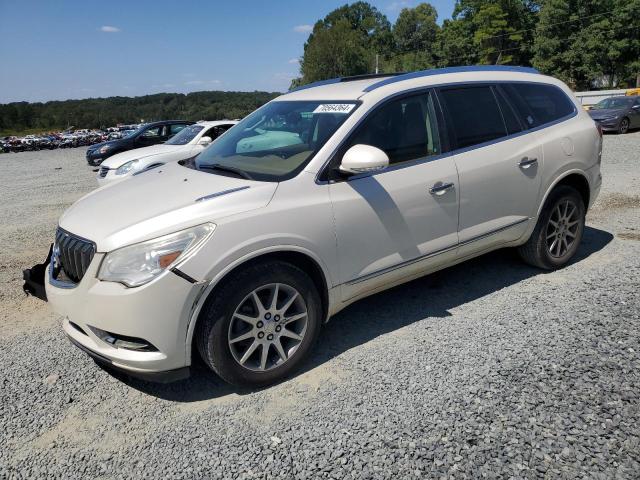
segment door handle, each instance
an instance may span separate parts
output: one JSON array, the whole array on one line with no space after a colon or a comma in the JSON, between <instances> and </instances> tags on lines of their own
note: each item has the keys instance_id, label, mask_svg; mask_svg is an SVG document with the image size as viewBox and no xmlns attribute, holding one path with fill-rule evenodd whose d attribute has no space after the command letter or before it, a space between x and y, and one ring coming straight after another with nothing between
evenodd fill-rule
<instances>
[{"instance_id":1,"label":"door handle","mask_svg":"<svg viewBox=\"0 0 640 480\"><path fill-rule=\"evenodd\" d=\"M454 183L448 182L450 183L446 183L438 182L432 186L429 191L432 195L436 195L440 196L447 192L449 190L454 187Z\"/></svg>"},{"instance_id":2,"label":"door handle","mask_svg":"<svg viewBox=\"0 0 640 480\"><path fill-rule=\"evenodd\" d=\"M519 167L523 169L527 169L531 167L533 165L537 163L537 158L535 158L523 157L518 164Z\"/></svg>"}]
</instances>

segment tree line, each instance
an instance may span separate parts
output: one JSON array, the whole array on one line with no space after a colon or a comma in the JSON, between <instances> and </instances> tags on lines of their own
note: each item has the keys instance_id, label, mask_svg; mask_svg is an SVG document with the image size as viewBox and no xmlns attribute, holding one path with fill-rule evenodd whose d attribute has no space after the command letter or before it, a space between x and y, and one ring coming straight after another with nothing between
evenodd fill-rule
<instances>
[{"instance_id":1,"label":"tree line","mask_svg":"<svg viewBox=\"0 0 640 480\"><path fill-rule=\"evenodd\" d=\"M291 87L329 78L373 73L378 68L379 72L397 72L473 64L496 64L532 66L544 73L561 79L577 90L605 87L623 87L640 86L640 0L457 0L451 18L437 24L437 11L430 3L422 3L413 8L404 8L392 26L386 16L368 3L361 1L338 8L316 23L304 47L304 53L300 61L300 77L293 80Z\"/></svg>"},{"instance_id":2,"label":"tree line","mask_svg":"<svg viewBox=\"0 0 640 480\"><path fill-rule=\"evenodd\" d=\"M120 97L94 98L79 100L52 101L44 103L17 102L0 105L0 136L32 130L44 131L61 130L71 126L83 128L104 128L121 123L127 124L164 119L211 120L241 118L278 95L276 92L238 92L204 91L185 94L165 93L136 97Z\"/></svg>"}]
</instances>

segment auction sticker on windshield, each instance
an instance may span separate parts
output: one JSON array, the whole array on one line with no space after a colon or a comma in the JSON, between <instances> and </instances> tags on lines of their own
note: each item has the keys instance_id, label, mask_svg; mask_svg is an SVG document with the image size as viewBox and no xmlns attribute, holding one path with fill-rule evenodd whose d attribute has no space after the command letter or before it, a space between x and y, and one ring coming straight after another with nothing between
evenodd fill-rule
<instances>
[{"instance_id":1,"label":"auction sticker on windshield","mask_svg":"<svg viewBox=\"0 0 640 480\"><path fill-rule=\"evenodd\" d=\"M340 113L345 114L350 113L355 106L355 104L320 104L313 112L314 114L319 113Z\"/></svg>"}]
</instances>

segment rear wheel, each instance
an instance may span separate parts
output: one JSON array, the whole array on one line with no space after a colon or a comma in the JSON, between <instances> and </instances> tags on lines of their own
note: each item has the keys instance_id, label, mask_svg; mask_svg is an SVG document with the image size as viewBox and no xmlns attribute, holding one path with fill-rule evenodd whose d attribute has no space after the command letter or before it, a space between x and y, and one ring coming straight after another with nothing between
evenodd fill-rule
<instances>
[{"instance_id":1,"label":"rear wheel","mask_svg":"<svg viewBox=\"0 0 640 480\"><path fill-rule=\"evenodd\" d=\"M294 265L279 261L270 261L248 267L229 278L210 298L202 313L196 333L196 340L199 352L206 364L227 382L241 386L259 387L274 383L285 378L299 367L311 349L319 333L321 322L321 300L314 283L307 274Z\"/></svg>"},{"instance_id":2,"label":"rear wheel","mask_svg":"<svg viewBox=\"0 0 640 480\"><path fill-rule=\"evenodd\" d=\"M621 120L619 125L618 128L618 133L621 134L626 134L629 130L630 124L629 119L625 117Z\"/></svg>"},{"instance_id":3,"label":"rear wheel","mask_svg":"<svg viewBox=\"0 0 640 480\"><path fill-rule=\"evenodd\" d=\"M586 209L581 196L574 188L562 185L556 188L550 195L539 217L538 222L528 241L519 248L519 253L525 262L537 267L550 270L563 267L573 256L577 250L583 235Z\"/></svg>"}]
</instances>

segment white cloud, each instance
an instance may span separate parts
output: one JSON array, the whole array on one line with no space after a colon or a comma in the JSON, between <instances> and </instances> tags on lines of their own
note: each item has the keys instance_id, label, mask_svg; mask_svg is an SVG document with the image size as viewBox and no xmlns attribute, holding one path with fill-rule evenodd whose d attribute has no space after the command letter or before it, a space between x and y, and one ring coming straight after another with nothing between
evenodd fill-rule
<instances>
[{"instance_id":1,"label":"white cloud","mask_svg":"<svg viewBox=\"0 0 640 480\"><path fill-rule=\"evenodd\" d=\"M298 33L309 33L313 30L313 26L311 25L305 24L303 25L298 25L293 28L294 31Z\"/></svg>"},{"instance_id":2,"label":"white cloud","mask_svg":"<svg viewBox=\"0 0 640 480\"><path fill-rule=\"evenodd\" d=\"M113 26L106 25L104 26L103 26L99 29L103 32L110 33L116 33L121 31L121 29L117 27Z\"/></svg>"},{"instance_id":3,"label":"white cloud","mask_svg":"<svg viewBox=\"0 0 640 480\"><path fill-rule=\"evenodd\" d=\"M293 58L288 61L289 64L298 64L299 62L299 58Z\"/></svg>"}]
</instances>

